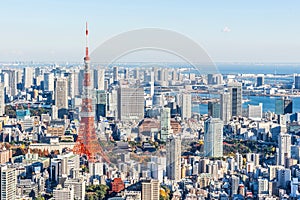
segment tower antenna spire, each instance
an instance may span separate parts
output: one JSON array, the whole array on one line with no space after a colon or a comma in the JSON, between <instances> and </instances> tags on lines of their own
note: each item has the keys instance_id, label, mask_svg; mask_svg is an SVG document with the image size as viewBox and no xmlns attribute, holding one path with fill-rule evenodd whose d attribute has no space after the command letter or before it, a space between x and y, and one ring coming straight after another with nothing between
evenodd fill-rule
<instances>
[{"instance_id":1,"label":"tower antenna spire","mask_svg":"<svg viewBox=\"0 0 300 200\"><path fill-rule=\"evenodd\" d=\"M86 22L86 29L85 33L86 37L86 52L85 59L89 60L89 56L88 41L88 22Z\"/></svg>"}]
</instances>

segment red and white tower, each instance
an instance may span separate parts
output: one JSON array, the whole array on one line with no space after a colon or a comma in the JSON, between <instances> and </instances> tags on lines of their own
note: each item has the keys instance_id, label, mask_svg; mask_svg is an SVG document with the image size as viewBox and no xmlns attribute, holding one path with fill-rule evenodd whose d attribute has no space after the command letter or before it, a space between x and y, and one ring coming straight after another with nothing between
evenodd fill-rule
<instances>
[{"instance_id":1,"label":"red and white tower","mask_svg":"<svg viewBox=\"0 0 300 200\"><path fill-rule=\"evenodd\" d=\"M82 106L80 114L81 119L80 120L80 125L78 133L78 137L75 145L73 149L73 152L80 155L86 155L89 162L94 162L100 160L102 157L106 162L110 162L108 158L103 151L102 147L100 145L96 134L95 127L95 122L94 117L95 115L93 110L91 90L92 90L91 85L90 63L90 59L88 49L88 27L86 22L86 54L84 60L85 67L84 68L83 94L82 97Z\"/></svg>"}]
</instances>

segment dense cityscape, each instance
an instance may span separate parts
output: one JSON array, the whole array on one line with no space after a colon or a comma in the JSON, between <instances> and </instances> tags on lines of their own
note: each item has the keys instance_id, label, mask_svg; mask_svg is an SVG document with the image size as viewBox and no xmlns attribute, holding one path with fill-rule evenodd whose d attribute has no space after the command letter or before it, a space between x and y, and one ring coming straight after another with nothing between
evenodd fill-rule
<instances>
[{"instance_id":1,"label":"dense cityscape","mask_svg":"<svg viewBox=\"0 0 300 200\"><path fill-rule=\"evenodd\" d=\"M16 61L0 61L0 200L7 200L182 200L208 200L212 199L231 200L255 199L262 200L289 200L300 199L300 67L297 63L231 62L214 63L203 49L199 50L197 44L179 34L165 30L145 29L124 33L92 51L90 49L89 31L93 32L93 28L100 25L93 24L89 27L87 21L84 27L84 53L82 62L54 62ZM150 46L144 41L153 42L154 47L180 57L185 62L122 62L120 58L138 50L149 50ZM109 57L109 63L98 63L104 58L103 53L115 50L118 50L116 55ZM201 57L203 66L195 64L192 50L198 53L195 57ZM227 25L221 32L226 34L232 31ZM0 52L1 59L7 55ZM185 49L186 45L194 49ZM75 49L80 53L83 49ZM138 41L142 41L137 47Z\"/></svg>"}]
</instances>

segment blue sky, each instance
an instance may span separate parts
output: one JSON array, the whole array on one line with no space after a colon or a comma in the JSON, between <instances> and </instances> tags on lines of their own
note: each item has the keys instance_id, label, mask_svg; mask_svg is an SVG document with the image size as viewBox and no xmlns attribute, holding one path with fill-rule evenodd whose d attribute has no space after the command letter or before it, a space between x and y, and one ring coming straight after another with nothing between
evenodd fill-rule
<instances>
[{"instance_id":1,"label":"blue sky","mask_svg":"<svg viewBox=\"0 0 300 200\"><path fill-rule=\"evenodd\" d=\"M84 31L85 21L88 20L90 27L90 49L94 49L107 39L117 34L134 29L148 27L163 28L173 30L183 34L193 39L205 49L214 61L239 62L300 62L300 28L299 24L300 16L300 1L254 0L250 1L216 0L204 1L182 1L170 0L162 1L112 0L108 1L50 0L10 0L1 2L0 11L0 61L14 61L18 60L35 61L81 61L84 54Z\"/></svg>"}]
</instances>

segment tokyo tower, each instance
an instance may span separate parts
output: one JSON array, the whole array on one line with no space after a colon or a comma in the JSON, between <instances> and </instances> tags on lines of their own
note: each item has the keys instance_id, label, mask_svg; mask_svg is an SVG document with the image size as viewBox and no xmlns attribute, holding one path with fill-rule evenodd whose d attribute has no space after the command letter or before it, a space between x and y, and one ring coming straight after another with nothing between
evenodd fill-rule
<instances>
[{"instance_id":1,"label":"tokyo tower","mask_svg":"<svg viewBox=\"0 0 300 200\"><path fill-rule=\"evenodd\" d=\"M109 159L104 152L98 141L95 129L95 122L94 117L95 115L93 110L91 90L92 90L91 85L90 62L88 47L88 27L86 22L86 50L84 60L84 78L83 85L82 106L80 116L81 117L77 140L73 149L73 153L81 155L86 155L89 162L94 162L98 161L102 158L106 162L110 163Z\"/></svg>"}]
</instances>

